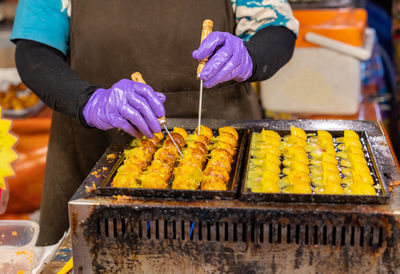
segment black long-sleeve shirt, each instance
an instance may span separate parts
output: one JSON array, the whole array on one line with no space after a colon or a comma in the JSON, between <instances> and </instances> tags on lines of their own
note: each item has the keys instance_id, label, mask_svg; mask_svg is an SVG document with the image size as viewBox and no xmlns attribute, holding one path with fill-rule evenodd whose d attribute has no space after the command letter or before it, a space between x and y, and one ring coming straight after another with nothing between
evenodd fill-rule
<instances>
[{"instance_id":1,"label":"black long-sleeve shirt","mask_svg":"<svg viewBox=\"0 0 400 274\"><path fill-rule=\"evenodd\" d=\"M38 95L40 99L53 109L62 113L78 118L83 125L87 126L86 122L83 116L83 109L92 94L98 87L92 85L81 79L69 66L66 61L66 57L59 51L46 45L30 40L18 40L16 44L16 54L15 56L17 68L23 82ZM293 32L284 27L270 26L257 32L245 45L253 61L253 72L251 77L246 81L259 81L268 79L272 76L284 65L289 61L293 53L296 37Z\"/></svg>"}]
</instances>

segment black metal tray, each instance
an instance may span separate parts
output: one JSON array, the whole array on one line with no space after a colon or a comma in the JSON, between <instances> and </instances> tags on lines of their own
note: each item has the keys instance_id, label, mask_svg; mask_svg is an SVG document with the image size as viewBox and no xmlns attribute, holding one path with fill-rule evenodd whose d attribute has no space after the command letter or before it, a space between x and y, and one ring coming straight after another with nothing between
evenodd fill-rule
<instances>
[{"instance_id":1,"label":"black metal tray","mask_svg":"<svg viewBox=\"0 0 400 274\"><path fill-rule=\"evenodd\" d=\"M118 168L122 165L124 158L124 153L120 151L117 155L120 155L115 164L99 187L95 190L95 194L101 196L125 195L140 198L156 198L180 200L205 199L233 199L238 198L242 163L244 156L245 147L248 139L249 130L245 129L237 129L239 136L237 153L233 162L232 170L230 174L230 180L227 185L227 190L225 191L194 190L179 190L171 189L172 176L167 189L154 189L132 188L117 188L110 186ZM189 132L193 132L193 129L185 129ZM215 136L218 130L213 130Z\"/></svg>"},{"instance_id":2,"label":"black metal tray","mask_svg":"<svg viewBox=\"0 0 400 274\"><path fill-rule=\"evenodd\" d=\"M246 187L249 164L251 158L250 151L253 132L260 132L263 128L255 128L248 134L248 144L246 148L245 169L242 180L240 199L242 200L256 202L290 202L323 203L338 203L375 204L383 204L387 203L390 197L387 185L383 181L376 162L373 155L369 141L368 135L366 131L356 131L360 137L363 148L364 154L371 172L371 175L374 180L374 185L379 185L381 186L376 195L349 195L345 194L341 195L315 194L299 194L277 193L259 193L253 192ZM343 136L345 131L335 131L327 130L334 138ZM282 137L291 133L289 131L272 129L280 134ZM312 133L316 133L316 131L306 131L307 134Z\"/></svg>"}]
</instances>

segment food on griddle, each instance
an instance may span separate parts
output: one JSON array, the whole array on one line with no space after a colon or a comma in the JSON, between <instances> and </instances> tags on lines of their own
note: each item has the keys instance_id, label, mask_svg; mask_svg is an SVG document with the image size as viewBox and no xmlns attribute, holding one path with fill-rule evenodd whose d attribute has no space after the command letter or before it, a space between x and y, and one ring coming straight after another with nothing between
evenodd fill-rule
<instances>
[{"instance_id":1,"label":"food on griddle","mask_svg":"<svg viewBox=\"0 0 400 274\"><path fill-rule=\"evenodd\" d=\"M125 151L125 157L124 164L120 166L112 183L113 187L151 188L164 189L168 187L172 177L171 189L194 190L192 189L213 190L226 190L232 168L233 159L236 152L238 141L238 134L236 130L230 127L220 128L218 136L213 137L213 132L205 126L201 126L199 136L197 130L190 135L182 128L175 127L171 133L172 137L181 150L184 156L183 159L179 157L178 151L168 135L162 143L165 135L155 134L154 139L148 139L144 137L141 140L135 139L132 143L133 148Z\"/></svg>"},{"instance_id":2,"label":"food on griddle","mask_svg":"<svg viewBox=\"0 0 400 274\"><path fill-rule=\"evenodd\" d=\"M172 132L174 133L178 133L179 134L185 139L187 138L188 134L186 130L182 128L176 127L174 127Z\"/></svg>"},{"instance_id":3,"label":"food on griddle","mask_svg":"<svg viewBox=\"0 0 400 274\"><path fill-rule=\"evenodd\" d=\"M237 140L234 134L227 132L221 132L218 137L213 138L212 141L212 142L217 143L217 142L224 143L229 145L233 148L235 148L237 145Z\"/></svg>"},{"instance_id":4,"label":"food on griddle","mask_svg":"<svg viewBox=\"0 0 400 274\"><path fill-rule=\"evenodd\" d=\"M201 189L216 190L223 191L227 189L227 185L229 181L230 177L229 175L232 169L231 165L236 152L238 141L238 133L234 128L230 127L224 127L219 129L219 134L216 138L211 138L211 146L210 158L203 173L206 179L202 182Z\"/></svg>"},{"instance_id":5,"label":"food on griddle","mask_svg":"<svg viewBox=\"0 0 400 274\"><path fill-rule=\"evenodd\" d=\"M220 127L218 131L220 135L223 133L229 133L233 135L236 141L238 141L239 137L238 133L234 128L230 127Z\"/></svg>"},{"instance_id":6,"label":"food on griddle","mask_svg":"<svg viewBox=\"0 0 400 274\"><path fill-rule=\"evenodd\" d=\"M280 192L280 188L278 184L279 180L279 175L273 172L268 171L263 174L259 183L259 184L254 185L252 189L253 192L268 193L278 193Z\"/></svg>"},{"instance_id":7,"label":"food on griddle","mask_svg":"<svg viewBox=\"0 0 400 274\"><path fill-rule=\"evenodd\" d=\"M197 141L188 141L187 146L188 148L199 149L205 156L208 152L208 148L207 145L204 144L204 143Z\"/></svg>"},{"instance_id":8,"label":"food on griddle","mask_svg":"<svg viewBox=\"0 0 400 274\"><path fill-rule=\"evenodd\" d=\"M175 189L183 189L185 190L196 189L199 187L203 177L202 171L200 167L188 165L182 165L174 169L173 173L174 175L174 179L172 183L172 188Z\"/></svg>"},{"instance_id":9,"label":"food on griddle","mask_svg":"<svg viewBox=\"0 0 400 274\"><path fill-rule=\"evenodd\" d=\"M167 182L161 174L151 172L153 173L148 173L143 175L141 178L141 188L164 189L166 188L168 184Z\"/></svg>"},{"instance_id":10,"label":"food on griddle","mask_svg":"<svg viewBox=\"0 0 400 274\"><path fill-rule=\"evenodd\" d=\"M206 136L210 143L211 138L212 140L213 134L213 133L211 129L205 126L201 125L200 126L200 134L198 135L201 135ZM198 126L195 130L195 134L198 134Z\"/></svg>"},{"instance_id":11,"label":"food on griddle","mask_svg":"<svg viewBox=\"0 0 400 274\"><path fill-rule=\"evenodd\" d=\"M271 193L277 193L281 191L278 183L280 179L279 175L281 171L280 167L281 163L280 159L281 151L281 137L275 132L268 130L262 130L261 133L253 133L253 140L251 144L250 152L252 157L249 166L248 182L247 186L254 192Z\"/></svg>"},{"instance_id":12,"label":"food on griddle","mask_svg":"<svg viewBox=\"0 0 400 274\"><path fill-rule=\"evenodd\" d=\"M203 135L193 134L191 134L185 138L185 141L188 143L198 142L202 143L206 146L208 146L210 142L211 139Z\"/></svg>"},{"instance_id":13,"label":"food on griddle","mask_svg":"<svg viewBox=\"0 0 400 274\"><path fill-rule=\"evenodd\" d=\"M285 167L282 171L283 175L287 175L281 179L280 185L285 187L281 190L285 193L300 194L304 194L313 193L310 184L310 179L309 175L310 171L308 166L309 164L309 160L305 149L307 144L307 137L306 133L302 129L292 126L290 136L283 138L283 143L282 147L283 151L283 157L284 159L282 163Z\"/></svg>"},{"instance_id":14,"label":"food on griddle","mask_svg":"<svg viewBox=\"0 0 400 274\"><path fill-rule=\"evenodd\" d=\"M184 157L180 161L179 165L173 172L174 176L174 180L172 182L172 189L176 189L191 190L196 189L199 187L203 177L202 171L204 164L206 160L206 155L208 152L207 145L209 141L209 137L202 135L197 135L197 130L195 133L187 135L186 139L187 147L183 149L183 153ZM206 127L202 126L201 132L208 132Z\"/></svg>"},{"instance_id":15,"label":"food on griddle","mask_svg":"<svg viewBox=\"0 0 400 274\"><path fill-rule=\"evenodd\" d=\"M162 147L155 153L154 158L149 167L145 172L139 179L141 182L141 187L143 188L164 189L168 187L168 183L171 177L175 164L177 161L179 156L178 151L176 147L173 143L170 136L168 135L165 140ZM181 134L185 133L181 129L177 129L170 134L180 149L185 145L185 141ZM178 133L179 130L182 133Z\"/></svg>"},{"instance_id":16,"label":"food on griddle","mask_svg":"<svg viewBox=\"0 0 400 274\"><path fill-rule=\"evenodd\" d=\"M204 190L222 191L226 191L227 188L225 182L222 180L216 177L212 176L206 176L202 178L204 179L203 180L201 184L201 189Z\"/></svg>"},{"instance_id":17,"label":"food on griddle","mask_svg":"<svg viewBox=\"0 0 400 274\"><path fill-rule=\"evenodd\" d=\"M344 137L334 138L328 131L318 130L316 134L306 134L302 129L291 126L290 134L282 137L275 131L263 129L260 133L253 133L250 149L250 157L246 187L253 192L276 193L307 194L311 193L320 194L332 194L375 195L374 180L371 175L360 139L357 133L351 130L344 130Z\"/></svg>"},{"instance_id":18,"label":"food on griddle","mask_svg":"<svg viewBox=\"0 0 400 274\"><path fill-rule=\"evenodd\" d=\"M345 130L343 138L338 138L338 142L343 142L337 148L343 151L342 156L341 164L346 167L342 171L345 176L343 183L347 186L344 190L345 194L354 195L376 195L376 191L374 187L373 188L374 181L371 175L367 162L363 156L364 154L361 143L359 137L357 133L351 130Z\"/></svg>"},{"instance_id":19,"label":"food on griddle","mask_svg":"<svg viewBox=\"0 0 400 274\"><path fill-rule=\"evenodd\" d=\"M133 188L140 187L140 183L137 179L141 176L143 172L148 166L152 160L154 154L156 154L156 147L160 142L164 138L162 134L156 134L153 139L144 138L140 140L134 139L132 143L133 148L128 150L124 151L125 157L124 164L118 168L117 172L112 183L112 187L128 187Z\"/></svg>"}]
</instances>

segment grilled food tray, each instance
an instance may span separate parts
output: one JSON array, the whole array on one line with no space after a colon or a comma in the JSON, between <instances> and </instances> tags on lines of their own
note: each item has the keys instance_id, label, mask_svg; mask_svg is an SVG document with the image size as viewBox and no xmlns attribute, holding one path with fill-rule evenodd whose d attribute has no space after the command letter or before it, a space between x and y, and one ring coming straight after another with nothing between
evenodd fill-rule
<instances>
[{"instance_id":1,"label":"grilled food tray","mask_svg":"<svg viewBox=\"0 0 400 274\"><path fill-rule=\"evenodd\" d=\"M253 192L247 188L247 176L249 171L251 156L250 152L252 137L254 132L260 132L263 128L254 128L248 135L249 140L246 149L245 169L242 180L240 197L242 200L256 202L300 202L323 203L346 203L369 204L382 204L387 203L390 197L387 185L383 181L376 162L373 155L367 132L365 131L355 131L359 136L366 161L370 170L370 173L374 181L374 186L380 186L376 191L377 195L351 195L345 194L341 195L321 194L301 194L279 193L261 193ZM344 136L344 130L334 131L327 131L335 138ZM282 137L290 134L290 130L281 130L271 129L275 131ZM316 134L318 131L306 131L307 134Z\"/></svg>"},{"instance_id":2,"label":"grilled food tray","mask_svg":"<svg viewBox=\"0 0 400 274\"><path fill-rule=\"evenodd\" d=\"M111 186L113 179L116 174L117 170L123 163L125 157L122 151L119 152L115 155L120 155L115 165L111 168L109 173L99 187L95 190L95 194L102 196L106 196L123 195L141 198L162 198L182 200L181 199L233 199L238 197L239 188L242 163L244 156L245 146L248 139L249 130L243 129L237 129L239 137L238 142L238 148L233 162L232 169L226 191L215 191L196 189L198 190L181 190L171 189L171 184L173 180L173 175L171 178L167 189L154 189L132 188L116 188ZM218 130L213 130L214 136L218 135ZM194 129L188 129L187 133L193 133ZM129 148L129 144L125 147L125 148Z\"/></svg>"}]
</instances>

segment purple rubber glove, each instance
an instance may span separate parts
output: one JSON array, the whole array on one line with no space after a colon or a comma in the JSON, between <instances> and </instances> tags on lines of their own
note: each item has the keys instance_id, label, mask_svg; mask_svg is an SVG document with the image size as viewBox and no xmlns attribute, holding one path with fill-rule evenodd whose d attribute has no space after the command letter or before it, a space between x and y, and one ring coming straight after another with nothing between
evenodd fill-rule
<instances>
[{"instance_id":1,"label":"purple rubber glove","mask_svg":"<svg viewBox=\"0 0 400 274\"><path fill-rule=\"evenodd\" d=\"M209 56L209 60L202 71L200 77L204 81L204 85L206 88L210 88L218 84L226 81L233 80L240 82L247 80L252 75L253 65L251 58L242 40L239 38L227 32L212 32L203 41L199 48L191 53L194 59L201 60Z\"/></svg>"},{"instance_id":2,"label":"purple rubber glove","mask_svg":"<svg viewBox=\"0 0 400 274\"><path fill-rule=\"evenodd\" d=\"M140 137L144 135L149 138L154 138L153 132L160 132L161 128L157 117L161 118L166 115L163 105L166 98L162 93L154 92L152 88L145 84L131 81L131 80L124 79L113 85L110 89L99 89L95 91L84 108L83 113L85 119L88 125L102 130L106 130L114 128L118 128L123 130L133 136Z\"/></svg>"}]
</instances>

